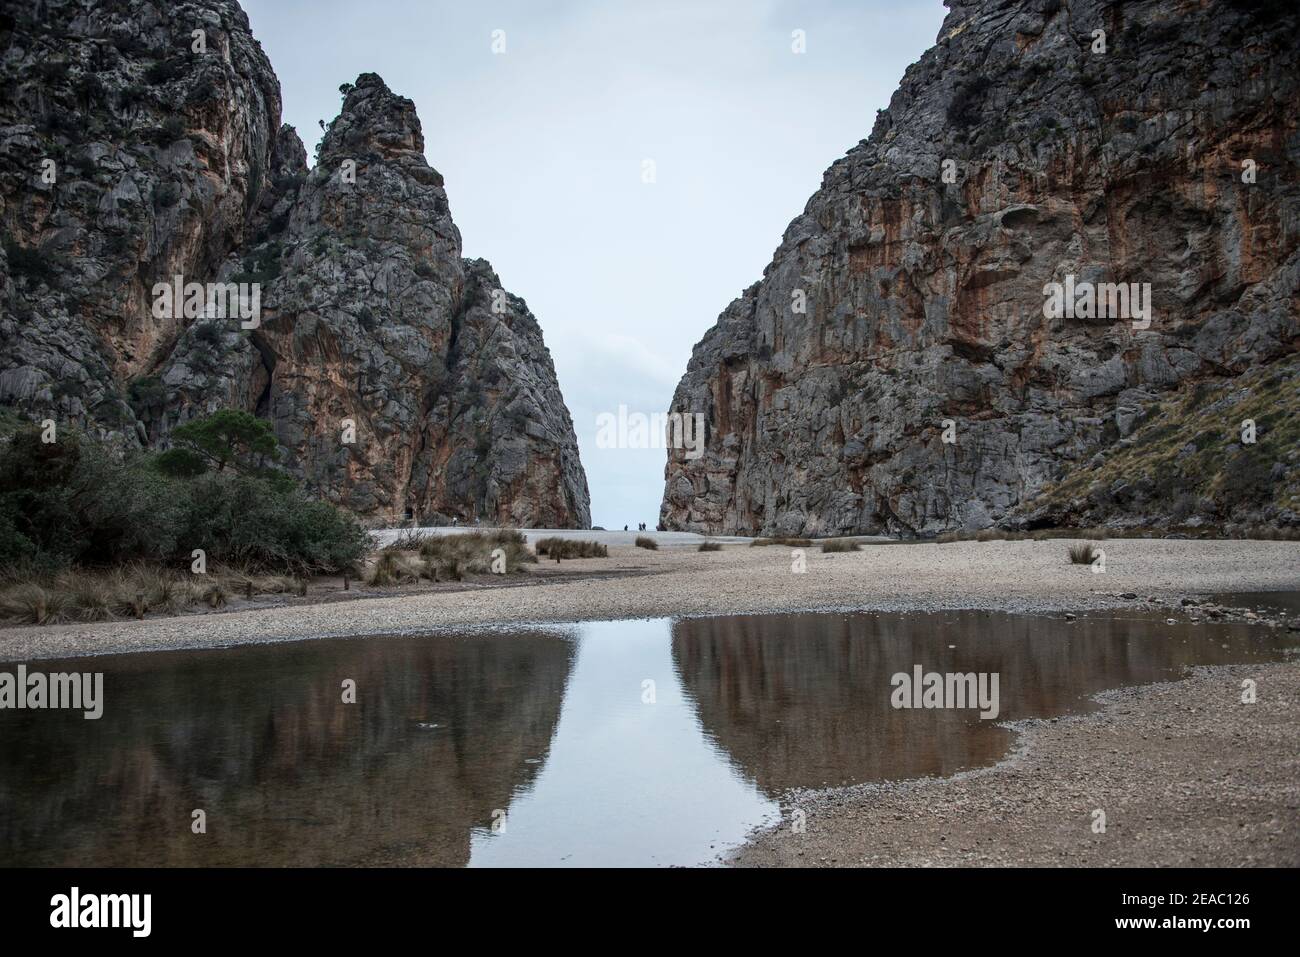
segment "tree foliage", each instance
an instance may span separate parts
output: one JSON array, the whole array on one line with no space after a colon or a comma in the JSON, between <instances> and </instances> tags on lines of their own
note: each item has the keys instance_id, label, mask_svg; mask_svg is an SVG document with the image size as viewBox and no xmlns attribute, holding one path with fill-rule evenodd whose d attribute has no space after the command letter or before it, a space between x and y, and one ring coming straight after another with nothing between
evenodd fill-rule
<instances>
[{"instance_id":1,"label":"tree foliage","mask_svg":"<svg viewBox=\"0 0 1300 957\"><path fill-rule=\"evenodd\" d=\"M177 447L190 453L190 457L172 457L170 463L193 468L195 457L221 472L229 465L236 471L248 474L263 472L269 460L274 459L278 450L278 443L269 423L241 410L223 409L206 418L193 420L175 429L172 438Z\"/></svg>"},{"instance_id":2,"label":"tree foliage","mask_svg":"<svg viewBox=\"0 0 1300 957\"><path fill-rule=\"evenodd\" d=\"M275 450L264 441L270 430L251 429L244 420L219 414L190 426L191 445L158 455L120 453L104 444L66 430L53 443L43 442L39 429L25 427L0 444L0 567L20 565L51 570L76 565L108 565L136 561L189 564L192 549L203 549L209 560L300 573L337 571L353 567L368 550L368 536L354 518L334 506L308 496L287 473L266 471L259 463Z\"/></svg>"}]
</instances>

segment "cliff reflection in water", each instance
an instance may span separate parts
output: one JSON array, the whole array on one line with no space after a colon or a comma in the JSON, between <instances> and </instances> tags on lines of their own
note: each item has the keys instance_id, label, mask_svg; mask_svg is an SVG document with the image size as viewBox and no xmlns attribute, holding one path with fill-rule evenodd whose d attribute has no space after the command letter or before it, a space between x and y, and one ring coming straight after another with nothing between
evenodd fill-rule
<instances>
[{"instance_id":1,"label":"cliff reflection in water","mask_svg":"<svg viewBox=\"0 0 1300 957\"><path fill-rule=\"evenodd\" d=\"M576 649L575 641L556 634L337 641L40 663L41 670L104 670L106 710L98 722L65 712L0 712L0 863L11 865L464 865L469 859L471 828L490 826L492 813L530 785L549 749ZM191 834L191 811L199 807L207 811L207 835ZM341 683L349 677L357 682L357 704L341 704Z\"/></svg>"},{"instance_id":2,"label":"cliff reflection in water","mask_svg":"<svg viewBox=\"0 0 1300 957\"><path fill-rule=\"evenodd\" d=\"M921 664L927 672L1000 672L1000 721L1086 710L1090 695L1109 688L1171 679L1186 665L1236 662L1273 655L1282 638L1268 639L1244 625L1168 624L1157 618L1063 620L973 612L929 614L809 614L717 617L674 621L671 652L683 689L696 705L703 729L763 793L776 799L786 788L857 783L951 773L996 762L1008 751L1010 732L978 717L976 711L894 709L890 704L890 676Z\"/></svg>"},{"instance_id":3,"label":"cliff reflection in water","mask_svg":"<svg viewBox=\"0 0 1300 957\"><path fill-rule=\"evenodd\" d=\"M1246 626L1172 625L1153 618L1058 620L975 613L931 614L823 614L589 623L562 630L309 642L198 652L144 654L41 663L39 671L104 671L104 717L89 722L78 712L0 710L0 865L689 865L708 861L775 814L785 789L941 774L998 761L1010 742L1010 733L970 711L892 709L890 676L921 664L927 672L999 672L1000 720L1084 710L1096 690L1175 677L1184 665L1277 658L1287 635ZM207 811L207 834L191 834L191 811ZM341 704L341 683L354 679L359 702ZM508 812L508 831L491 830L496 811Z\"/></svg>"}]
</instances>

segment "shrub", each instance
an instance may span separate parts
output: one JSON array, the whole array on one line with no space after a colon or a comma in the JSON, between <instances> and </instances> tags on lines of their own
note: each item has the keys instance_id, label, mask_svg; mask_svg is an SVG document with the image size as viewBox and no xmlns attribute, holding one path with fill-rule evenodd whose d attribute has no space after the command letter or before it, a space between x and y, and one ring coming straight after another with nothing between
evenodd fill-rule
<instances>
[{"instance_id":1,"label":"shrub","mask_svg":"<svg viewBox=\"0 0 1300 957\"><path fill-rule=\"evenodd\" d=\"M504 552L506 574L520 571L520 565L537 561L536 556L527 549L525 536L513 528L448 535L432 535L425 538L419 548L419 554L429 563L429 577L436 581L439 571L446 571L450 577L460 580L465 573L488 574L492 572L492 553L499 548Z\"/></svg>"},{"instance_id":2,"label":"shrub","mask_svg":"<svg viewBox=\"0 0 1300 957\"><path fill-rule=\"evenodd\" d=\"M656 540L645 536L638 536L635 540L635 545L640 548L651 550L658 550L658 544Z\"/></svg>"},{"instance_id":3,"label":"shrub","mask_svg":"<svg viewBox=\"0 0 1300 957\"><path fill-rule=\"evenodd\" d=\"M722 547L721 543L709 541L707 541L700 544L697 551L704 552L722 551Z\"/></svg>"},{"instance_id":4,"label":"shrub","mask_svg":"<svg viewBox=\"0 0 1300 957\"><path fill-rule=\"evenodd\" d=\"M228 601L228 593L223 583L219 581L199 584L198 595L203 602L213 609L224 607Z\"/></svg>"},{"instance_id":5,"label":"shrub","mask_svg":"<svg viewBox=\"0 0 1300 957\"><path fill-rule=\"evenodd\" d=\"M245 258L242 270L232 275L229 281L237 283L254 283L267 284L281 276L281 246L273 241L264 248Z\"/></svg>"},{"instance_id":6,"label":"shrub","mask_svg":"<svg viewBox=\"0 0 1300 957\"><path fill-rule=\"evenodd\" d=\"M67 602L56 592L49 591L37 584L25 583L5 589L0 595L0 615L13 622L40 625L53 624L64 620L67 612Z\"/></svg>"},{"instance_id":7,"label":"shrub","mask_svg":"<svg viewBox=\"0 0 1300 957\"><path fill-rule=\"evenodd\" d=\"M144 75L145 80L152 85L159 85L170 82L183 74L186 64L186 59L184 56L156 61L147 68Z\"/></svg>"},{"instance_id":8,"label":"shrub","mask_svg":"<svg viewBox=\"0 0 1300 957\"><path fill-rule=\"evenodd\" d=\"M24 246L7 237L4 240L4 247L10 270L15 276L24 276L35 282L42 282L53 288L61 272L67 269L69 265L65 257L55 254L48 254L35 247Z\"/></svg>"},{"instance_id":9,"label":"shrub","mask_svg":"<svg viewBox=\"0 0 1300 957\"><path fill-rule=\"evenodd\" d=\"M1229 457L1223 469L1225 479L1224 486L1226 499L1234 504L1241 503L1256 504L1268 501L1272 494L1274 483L1270 473L1271 465L1263 456L1243 450Z\"/></svg>"},{"instance_id":10,"label":"shrub","mask_svg":"<svg viewBox=\"0 0 1300 957\"><path fill-rule=\"evenodd\" d=\"M849 539L833 539L822 542L821 549L823 553L861 552L861 546L857 541Z\"/></svg>"},{"instance_id":11,"label":"shrub","mask_svg":"<svg viewBox=\"0 0 1300 957\"><path fill-rule=\"evenodd\" d=\"M187 91L186 100L187 105L195 105L209 103L219 98L223 91L223 86L218 76L208 73L201 76L199 80Z\"/></svg>"},{"instance_id":12,"label":"shrub","mask_svg":"<svg viewBox=\"0 0 1300 957\"><path fill-rule=\"evenodd\" d=\"M1072 564L1077 564L1090 565L1098 557L1098 553L1090 542L1077 545L1073 545L1068 548L1069 559Z\"/></svg>"},{"instance_id":13,"label":"shrub","mask_svg":"<svg viewBox=\"0 0 1300 957\"><path fill-rule=\"evenodd\" d=\"M232 593L249 597L258 594L286 594L297 589L297 582L292 576L277 574L263 574L250 567L243 566L230 568L222 567L211 569L210 573L227 585Z\"/></svg>"},{"instance_id":14,"label":"shrub","mask_svg":"<svg viewBox=\"0 0 1300 957\"><path fill-rule=\"evenodd\" d=\"M537 556L545 555L557 560L583 558L608 557L608 547L595 541L570 539L558 537L551 537L538 540L535 546Z\"/></svg>"},{"instance_id":15,"label":"shrub","mask_svg":"<svg viewBox=\"0 0 1300 957\"><path fill-rule=\"evenodd\" d=\"M811 539L782 537L780 538L759 538L755 539L750 542L750 547L770 546L774 545L792 547L810 547L812 543Z\"/></svg>"},{"instance_id":16,"label":"shrub","mask_svg":"<svg viewBox=\"0 0 1300 957\"><path fill-rule=\"evenodd\" d=\"M149 54L150 49L147 43L142 39L133 34L125 34L118 36L114 36L111 41L118 51L130 57L134 57Z\"/></svg>"},{"instance_id":17,"label":"shrub","mask_svg":"<svg viewBox=\"0 0 1300 957\"><path fill-rule=\"evenodd\" d=\"M263 575L249 568L211 567L205 576L148 563L134 562L112 569L70 569L56 573L38 572L20 574L0 589L0 619L22 624L52 624L65 621L93 622L123 618L142 618L151 613L174 614L199 604L214 609L224 608L232 597L265 594L303 593L305 582L286 575Z\"/></svg>"},{"instance_id":18,"label":"shrub","mask_svg":"<svg viewBox=\"0 0 1300 957\"><path fill-rule=\"evenodd\" d=\"M224 339L219 322L209 321L196 324L192 329L192 336L195 344L219 353L224 345Z\"/></svg>"},{"instance_id":19,"label":"shrub","mask_svg":"<svg viewBox=\"0 0 1300 957\"><path fill-rule=\"evenodd\" d=\"M183 541L203 543L210 560L245 565L264 570L277 569L302 574L343 571L354 567L368 550L369 536L353 518L330 504L312 499L295 486L257 476L220 474L206 474L186 483L192 491Z\"/></svg>"},{"instance_id":20,"label":"shrub","mask_svg":"<svg viewBox=\"0 0 1300 957\"><path fill-rule=\"evenodd\" d=\"M158 455L155 460L155 466L162 474L178 478L193 478L206 473L206 463L199 456L187 449L169 449Z\"/></svg>"},{"instance_id":21,"label":"shrub","mask_svg":"<svg viewBox=\"0 0 1300 957\"><path fill-rule=\"evenodd\" d=\"M366 577L366 583L373 587L388 587L416 581L423 575L424 568L418 565L411 559L394 550L384 549L380 554Z\"/></svg>"},{"instance_id":22,"label":"shrub","mask_svg":"<svg viewBox=\"0 0 1300 957\"><path fill-rule=\"evenodd\" d=\"M17 528L13 518L5 510L0 510L0 567L13 567L31 562L38 550L35 544Z\"/></svg>"},{"instance_id":23,"label":"shrub","mask_svg":"<svg viewBox=\"0 0 1300 957\"><path fill-rule=\"evenodd\" d=\"M118 105L121 110L128 111L138 104L146 100L149 92L142 84L132 83L124 87L118 94Z\"/></svg>"},{"instance_id":24,"label":"shrub","mask_svg":"<svg viewBox=\"0 0 1300 957\"><path fill-rule=\"evenodd\" d=\"M421 529L406 529L399 532L393 542L386 546L386 549L418 551L431 536L428 532Z\"/></svg>"},{"instance_id":25,"label":"shrub","mask_svg":"<svg viewBox=\"0 0 1300 957\"><path fill-rule=\"evenodd\" d=\"M981 75L964 80L959 84L947 109L946 115L948 124L959 130L964 130L974 125L980 120L987 92L991 84L988 78Z\"/></svg>"},{"instance_id":26,"label":"shrub","mask_svg":"<svg viewBox=\"0 0 1300 957\"><path fill-rule=\"evenodd\" d=\"M108 582L101 576L66 572L58 578L57 585L67 596L70 609L70 616L81 622L93 622L106 620L113 617L114 592Z\"/></svg>"},{"instance_id":27,"label":"shrub","mask_svg":"<svg viewBox=\"0 0 1300 957\"><path fill-rule=\"evenodd\" d=\"M52 571L73 566L118 565L132 561L189 563L191 550L204 548L208 561L299 573L352 569L368 550L369 538L356 521L333 506L310 498L287 477L211 472L190 478L166 473L156 466L160 457L144 455L122 456L106 445L65 431L55 443L42 443L39 431L26 427L0 444L0 565L32 571Z\"/></svg>"}]
</instances>

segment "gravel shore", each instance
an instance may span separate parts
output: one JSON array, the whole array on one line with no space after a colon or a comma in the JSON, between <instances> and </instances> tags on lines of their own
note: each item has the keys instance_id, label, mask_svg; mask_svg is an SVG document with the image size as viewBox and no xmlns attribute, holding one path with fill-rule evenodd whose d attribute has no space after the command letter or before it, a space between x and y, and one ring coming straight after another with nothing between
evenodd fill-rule
<instances>
[{"instance_id":1,"label":"gravel shore","mask_svg":"<svg viewBox=\"0 0 1300 957\"><path fill-rule=\"evenodd\" d=\"M1135 865L1300 865L1300 662L1200 668L1183 681L1105 692L1094 713L1014 724L1019 736L1015 752L996 766L950 777L789 794L783 801L783 824L757 833L725 862L738 866ZM442 629L588 620L818 610L929 611L970 608L1051 615L1137 606L1181 618L1218 615L1196 595L1300 590L1300 543L1121 539L1105 541L1106 572L1068 562L1069 540L935 544L866 544L860 552L825 554L815 547L802 550L807 573L794 573L797 557L789 547L728 544L715 553L663 536L657 552L611 542L609 558L532 565L525 575L381 594L318 581L307 599L279 598L239 610L134 621L0 630L0 661L300 640L329 636L422 633ZM1258 703L1241 705L1239 685L1246 676L1258 682ZM806 832L791 832L791 810L806 813ZM1091 829L1096 808L1106 812L1106 833ZM1259 627L1284 627L1277 611Z\"/></svg>"},{"instance_id":2,"label":"gravel shore","mask_svg":"<svg viewBox=\"0 0 1300 957\"><path fill-rule=\"evenodd\" d=\"M927 779L790 795L783 805L783 825L758 833L727 862L739 866L1123 866L1300 866L1300 663L1197 668L1186 680L1107 692L1097 696L1101 710L1084 715L1016 724L1022 735L1014 754L996 766L943 779ZM1241 681L1247 677L1257 682L1257 703L1241 703ZM806 831L792 833L792 809L806 814ZM1105 833L1093 832L1094 811L1105 812Z\"/></svg>"},{"instance_id":3,"label":"gravel shore","mask_svg":"<svg viewBox=\"0 0 1300 957\"><path fill-rule=\"evenodd\" d=\"M532 566L530 572L499 583L458 586L443 591L364 593L355 585L344 601L340 583L318 583L312 593L319 601L277 601L241 610L100 623L0 629L0 661L171 649L202 648L326 637L430 632L446 628L592 620L813 610L869 609L886 611L972 609L1049 613L1161 604L1177 609L1181 596L1226 592L1300 590L1300 542L1117 539L1105 541L1106 569L1102 575L1067 560L1068 539L1038 541L931 544L866 544L860 552L824 554L815 547L804 549L807 573L794 573L795 558L790 547L729 544L714 553L669 545L656 551L611 544L609 557Z\"/></svg>"}]
</instances>

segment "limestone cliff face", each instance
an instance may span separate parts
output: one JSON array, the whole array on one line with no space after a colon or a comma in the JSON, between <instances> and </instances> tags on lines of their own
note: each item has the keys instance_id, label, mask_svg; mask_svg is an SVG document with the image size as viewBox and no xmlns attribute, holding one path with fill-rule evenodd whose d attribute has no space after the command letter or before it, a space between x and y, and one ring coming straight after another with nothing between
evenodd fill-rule
<instances>
[{"instance_id":1,"label":"limestone cliff face","mask_svg":"<svg viewBox=\"0 0 1300 957\"><path fill-rule=\"evenodd\" d=\"M697 346L674 397L673 411L706 413L707 452L696 461L670 451L661 520L667 528L742 534L928 533L953 528L1111 520L1136 524L1165 521L1178 501L1182 519L1296 524L1300 462L1276 421L1251 444L1239 444L1231 400L1207 427L1223 453L1212 462L1177 444L1141 484L1104 468L1111 453L1179 424L1157 418L1186 404L1164 399L1271 367L1290 371L1300 335L1300 44L1294 5L1240 0L1101 2L1096 0L953 0L937 42L907 74L868 138L831 166L803 214L792 222L763 278L729 306ZM1069 282L1150 284L1153 316L1144 330L1125 317L1046 317L1045 289ZM1272 475L1246 498L1232 480L1195 473L1194 467ZM1294 393L1294 371L1264 378L1264 388Z\"/></svg>"},{"instance_id":2,"label":"limestone cliff face","mask_svg":"<svg viewBox=\"0 0 1300 957\"><path fill-rule=\"evenodd\" d=\"M166 5L139 0L92 4L44 0L39 11L6 12L0 23L0 53L7 93L0 109L0 214L6 257L0 261L0 404L164 448L175 426L221 407L243 408L271 421L283 448L282 464L322 494L376 522L456 519L580 527L590 525L588 493L571 424L540 329L522 301L505 292L488 264L463 260L441 175L426 163L421 125L412 104L370 73L341 88L345 98L311 169L297 133L280 125L279 84L236 2L221 0ZM261 296L255 322L227 310L156 309L155 284L183 282L243 284ZM55 181L42 183L42 161L55 160ZM193 30L203 30L204 51L196 51Z\"/></svg>"}]
</instances>

